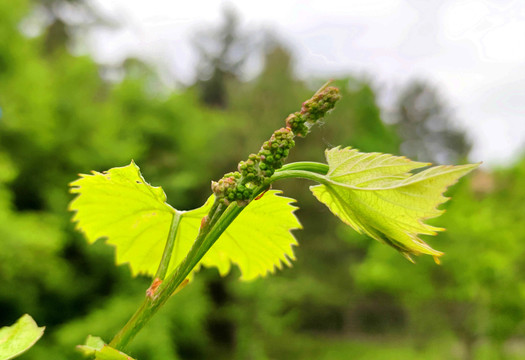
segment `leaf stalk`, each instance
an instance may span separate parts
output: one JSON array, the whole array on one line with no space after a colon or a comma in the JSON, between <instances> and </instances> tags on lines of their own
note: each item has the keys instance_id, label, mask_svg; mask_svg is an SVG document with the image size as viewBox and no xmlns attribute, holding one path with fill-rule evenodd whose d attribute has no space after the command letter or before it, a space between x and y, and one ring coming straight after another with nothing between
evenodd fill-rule
<instances>
[{"instance_id":1,"label":"leaf stalk","mask_svg":"<svg viewBox=\"0 0 525 360\"><path fill-rule=\"evenodd\" d=\"M182 217L182 212L178 211L174 212L173 217L165 247L163 253L162 258L155 276L154 275L154 279L158 279L163 280L165 277L168 269L175 243L176 236L179 224Z\"/></svg>"}]
</instances>

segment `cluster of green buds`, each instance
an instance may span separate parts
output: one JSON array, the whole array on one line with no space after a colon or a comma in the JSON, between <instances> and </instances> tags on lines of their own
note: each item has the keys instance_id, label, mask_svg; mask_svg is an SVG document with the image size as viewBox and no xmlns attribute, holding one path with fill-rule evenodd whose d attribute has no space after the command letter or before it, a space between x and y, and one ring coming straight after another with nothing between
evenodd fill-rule
<instances>
[{"instance_id":1,"label":"cluster of green buds","mask_svg":"<svg viewBox=\"0 0 525 360\"><path fill-rule=\"evenodd\" d=\"M212 181L212 190L216 196L220 199L221 202L228 204L236 200L238 203L242 203L251 198L251 196L253 193L253 186L246 186L241 184L243 179L239 172L232 172L224 175L218 182Z\"/></svg>"},{"instance_id":2,"label":"cluster of green buds","mask_svg":"<svg viewBox=\"0 0 525 360\"><path fill-rule=\"evenodd\" d=\"M314 124L325 116L327 112L333 109L336 103L340 98L341 96L338 89L334 87L327 87L321 91L317 92L312 98L304 102L302 105L301 111L289 115L286 120L286 126L292 130L295 135L303 137L307 135Z\"/></svg>"},{"instance_id":3,"label":"cluster of green buds","mask_svg":"<svg viewBox=\"0 0 525 360\"><path fill-rule=\"evenodd\" d=\"M288 155L291 148L295 146L295 141L293 140L294 134L289 128L281 128L273 133L270 139L263 144L258 154L251 154L247 161L241 161L238 166L238 170L244 178L256 185L262 185L265 179L270 177L274 174L275 170L281 168L285 159Z\"/></svg>"},{"instance_id":4,"label":"cluster of green buds","mask_svg":"<svg viewBox=\"0 0 525 360\"><path fill-rule=\"evenodd\" d=\"M339 90L334 87L324 87L310 99L303 103L301 111L290 115L286 120L286 127L275 131L269 140L265 142L257 154L250 154L246 161L241 161L238 165L238 171L226 174L218 182L212 181L212 190L219 200L226 205L236 201L239 206L245 206L252 200L255 190L268 184L268 181L277 169L281 168L290 151L295 145L294 136L305 136L316 122L325 116L327 112L333 109L336 103L340 98Z\"/></svg>"}]
</instances>

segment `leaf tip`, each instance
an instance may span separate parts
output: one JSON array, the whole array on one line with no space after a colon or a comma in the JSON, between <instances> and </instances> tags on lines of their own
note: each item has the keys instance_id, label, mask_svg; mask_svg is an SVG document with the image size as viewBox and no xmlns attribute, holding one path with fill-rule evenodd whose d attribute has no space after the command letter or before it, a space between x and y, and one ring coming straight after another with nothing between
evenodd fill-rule
<instances>
[{"instance_id":1,"label":"leaf tip","mask_svg":"<svg viewBox=\"0 0 525 360\"><path fill-rule=\"evenodd\" d=\"M407 260L413 264L415 264L415 262L413 258L412 258L410 253L408 252L403 252L405 251L401 252L402 256L406 258Z\"/></svg>"}]
</instances>

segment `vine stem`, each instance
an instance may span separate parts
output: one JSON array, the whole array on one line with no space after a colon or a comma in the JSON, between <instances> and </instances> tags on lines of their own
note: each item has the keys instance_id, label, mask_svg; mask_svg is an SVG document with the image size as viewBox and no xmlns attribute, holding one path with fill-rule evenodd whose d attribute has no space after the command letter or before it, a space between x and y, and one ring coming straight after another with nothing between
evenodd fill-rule
<instances>
[{"instance_id":1,"label":"vine stem","mask_svg":"<svg viewBox=\"0 0 525 360\"><path fill-rule=\"evenodd\" d=\"M186 257L182 261L173 272L168 275L153 292L148 294L141 305L122 329L118 332L109 344L112 347L118 350L123 350L127 345L166 301L175 293L187 284L186 279L205 254L225 230L245 207L240 207L233 203L227 207L215 201L214 205L208 214L208 221L205 222ZM173 238L175 237L178 221L173 221L170 230L170 234L174 233Z\"/></svg>"}]
</instances>

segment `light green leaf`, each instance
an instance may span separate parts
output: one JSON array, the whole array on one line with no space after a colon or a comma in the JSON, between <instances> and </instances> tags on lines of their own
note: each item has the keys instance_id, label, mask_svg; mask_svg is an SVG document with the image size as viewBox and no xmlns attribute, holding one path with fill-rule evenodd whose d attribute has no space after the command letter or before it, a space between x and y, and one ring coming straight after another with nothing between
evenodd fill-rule
<instances>
[{"instance_id":1,"label":"light green leaf","mask_svg":"<svg viewBox=\"0 0 525 360\"><path fill-rule=\"evenodd\" d=\"M134 360L133 358L105 344L103 340L99 337L96 337L89 335L86 341L86 345L77 345L77 349L82 352L86 356L95 356L95 360Z\"/></svg>"},{"instance_id":2,"label":"light green leaf","mask_svg":"<svg viewBox=\"0 0 525 360\"><path fill-rule=\"evenodd\" d=\"M4 327L0 328L0 360L6 360L14 358L22 354L30 348L40 339L44 332L45 327L39 327L30 315L26 314L19 318L15 324L9 327Z\"/></svg>"},{"instance_id":3,"label":"light green leaf","mask_svg":"<svg viewBox=\"0 0 525 360\"><path fill-rule=\"evenodd\" d=\"M87 356L96 354L95 353L95 352L100 350L104 347L105 343L100 337L96 337L89 334L84 345L77 345L76 348L82 353Z\"/></svg>"},{"instance_id":4,"label":"light green leaf","mask_svg":"<svg viewBox=\"0 0 525 360\"><path fill-rule=\"evenodd\" d=\"M430 254L437 260L442 253L433 249L417 235L436 235L436 232L445 229L424 224L424 220L436 217L444 212L436 207L449 199L442 195L450 185L479 165L474 164L455 166L435 166L414 174L409 171L430 165L430 164L412 161L407 158L378 153L362 153L355 149L347 148L336 148L325 151L329 167L325 184L310 187L318 200L327 205L334 214L357 231L394 247L409 259L411 254Z\"/></svg>"},{"instance_id":5,"label":"light green leaf","mask_svg":"<svg viewBox=\"0 0 525 360\"><path fill-rule=\"evenodd\" d=\"M78 195L70 204L70 210L76 211L73 219L91 244L100 238L106 238L107 243L116 246L116 264L129 263L134 275L140 273L154 275L161 258L174 213L178 213L181 217L176 233L175 244L168 272L172 271L187 254L199 230L202 218L207 214L214 201L213 195L202 207L189 211L177 211L167 204L165 195L161 188L151 186L144 181L137 166L133 163L127 166L112 169L104 173L95 172L91 175L83 175L71 184L71 192ZM265 195L249 204L222 235L202 260L201 265L217 267L222 275L228 274L232 263L239 265L243 279L249 280L282 267L282 263L289 265L294 258L292 246L297 244L290 230L302 228L293 212L297 208L289 204L295 200L275 195L277 191L268 191Z\"/></svg>"},{"instance_id":6,"label":"light green leaf","mask_svg":"<svg viewBox=\"0 0 525 360\"><path fill-rule=\"evenodd\" d=\"M202 259L201 264L208 267L217 267L221 275L225 275L230 271L232 263L236 264L241 271L241 280L251 280L259 276L265 276L268 272L274 273L276 269L281 269L283 263L290 266L290 260L295 260L292 246L298 245L290 230L303 228L293 213L296 208L290 204L294 199L278 196L279 191L271 190L259 199L251 202L220 237L215 244ZM181 231L181 236L176 239L180 247L178 252L174 252L175 263L182 260L181 254L185 254L189 249L193 239L197 234L201 219L205 216L213 203L215 197L211 196L203 207L186 213L181 224L185 226Z\"/></svg>"},{"instance_id":7,"label":"light green leaf","mask_svg":"<svg viewBox=\"0 0 525 360\"><path fill-rule=\"evenodd\" d=\"M101 238L107 238L106 243L116 246L116 260L117 264L129 263L133 274L154 274L160 261L168 234L172 218L176 210L166 203L166 195L160 187L153 187L144 180L137 165L133 162L128 166L113 168L104 173L95 172L91 175L83 175L77 180L71 183L71 193L79 195L70 204L69 209L76 212L72 219L77 223L77 228L85 234L88 242L92 243Z\"/></svg>"}]
</instances>

